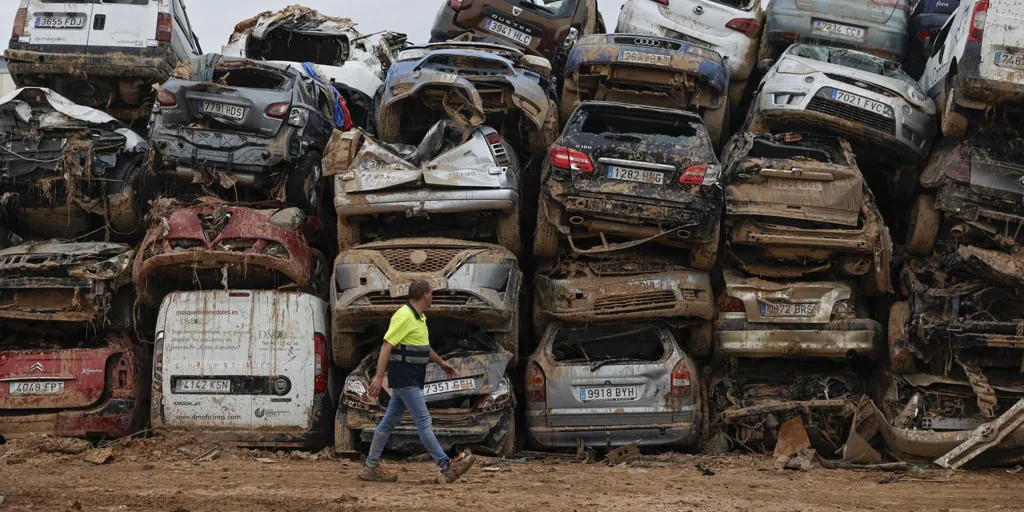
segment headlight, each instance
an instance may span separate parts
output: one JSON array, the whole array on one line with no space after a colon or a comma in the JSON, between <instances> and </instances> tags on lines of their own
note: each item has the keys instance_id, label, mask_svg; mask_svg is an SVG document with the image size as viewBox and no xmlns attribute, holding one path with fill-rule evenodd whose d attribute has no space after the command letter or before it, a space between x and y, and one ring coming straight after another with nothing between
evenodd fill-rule
<instances>
[{"instance_id":1,"label":"headlight","mask_svg":"<svg viewBox=\"0 0 1024 512\"><path fill-rule=\"evenodd\" d=\"M344 292L349 289L360 287L366 287L369 289L387 289L387 285L388 279L386 275L380 268L373 264L369 263L343 263L335 266L335 287L338 293Z\"/></svg>"},{"instance_id":2,"label":"headlight","mask_svg":"<svg viewBox=\"0 0 1024 512\"><path fill-rule=\"evenodd\" d=\"M489 394L483 397L478 404L478 409L484 409L503 405L511 398L511 391L509 383L506 377L503 377L496 389L492 390Z\"/></svg>"},{"instance_id":3,"label":"headlight","mask_svg":"<svg viewBox=\"0 0 1024 512\"><path fill-rule=\"evenodd\" d=\"M377 405L378 401L369 396L367 386L360 377L351 377L345 382L344 393L344 399L349 401L371 405Z\"/></svg>"},{"instance_id":4,"label":"headlight","mask_svg":"<svg viewBox=\"0 0 1024 512\"><path fill-rule=\"evenodd\" d=\"M422 58L428 54L428 50L424 49L411 49L400 52L397 59L399 61L414 60Z\"/></svg>"},{"instance_id":5,"label":"headlight","mask_svg":"<svg viewBox=\"0 0 1024 512\"><path fill-rule=\"evenodd\" d=\"M467 262L457 269L449 278L449 282L458 280L458 276L463 275L469 275L468 282L472 283L474 287L485 288L495 290L504 291L508 285L514 272L518 269L513 260L502 260L502 263L471 263Z\"/></svg>"},{"instance_id":6,"label":"headlight","mask_svg":"<svg viewBox=\"0 0 1024 512\"><path fill-rule=\"evenodd\" d=\"M778 64L776 69L778 73L804 75L816 72L813 68L802 63L791 59L785 59L782 63Z\"/></svg>"},{"instance_id":7,"label":"headlight","mask_svg":"<svg viewBox=\"0 0 1024 512\"><path fill-rule=\"evenodd\" d=\"M283 209L277 212L270 217L269 222L273 226L294 231L299 229L306 222L307 218L306 214L299 208L292 207Z\"/></svg>"},{"instance_id":8,"label":"headlight","mask_svg":"<svg viewBox=\"0 0 1024 512\"><path fill-rule=\"evenodd\" d=\"M114 278L126 271L132 259L133 251L129 251L104 261L85 266L72 269L67 272L72 277L101 280L109 280Z\"/></svg>"},{"instance_id":9,"label":"headlight","mask_svg":"<svg viewBox=\"0 0 1024 512\"><path fill-rule=\"evenodd\" d=\"M309 119L309 113L307 109L295 107L290 110L288 118L288 124L300 128L305 127Z\"/></svg>"}]
</instances>

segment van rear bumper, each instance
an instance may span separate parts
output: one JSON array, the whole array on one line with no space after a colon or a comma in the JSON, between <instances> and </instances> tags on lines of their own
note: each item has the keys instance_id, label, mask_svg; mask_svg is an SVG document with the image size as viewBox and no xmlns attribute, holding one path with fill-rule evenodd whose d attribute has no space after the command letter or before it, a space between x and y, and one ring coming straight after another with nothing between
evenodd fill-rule
<instances>
[{"instance_id":1,"label":"van rear bumper","mask_svg":"<svg viewBox=\"0 0 1024 512\"><path fill-rule=\"evenodd\" d=\"M110 48L107 52L97 53L97 48L88 48L91 53L85 53L87 47L66 47L62 45L37 45L34 50L7 49L5 54L10 72L18 83L20 76L26 74L71 74L78 77L107 76L156 79L162 81L169 76L173 68L161 49L157 48L132 49L124 48ZM61 53L54 53L58 48Z\"/></svg>"},{"instance_id":2,"label":"van rear bumper","mask_svg":"<svg viewBox=\"0 0 1024 512\"><path fill-rule=\"evenodd\" d=\"M586 446L597 447L619 447L639 441L639 446L688 446L694 444L699 437L699 422L681 422L661 425L648 425L573 427L550 427L530 426L527 432L530 443L541 448L575 448L580 438Z\"/></svg>"},{"instance_id":3,"label":"van rear bumper","mask_svg":"<svg viewBox=\"0 0 1024 512\"><path fill-rule=\"evenodd\" d=\"M140 422L136 421L144 416L139 409L144 405L133 398L111 398L99 407L87 410L79 410L54 413L16 416L0 416L0 434L9 440L34 434L48 434L59 437L97 437L115 439L132 434L140 430Z\"/></svg>"},{"instance_id":4,"label":"van rear bumper","mask_svg":"<svg viewBox=\"0 0 1024 512\"><path fill-rule=\"evenodd\" d=\"M963 98L987 104L1009 102L1020 103L1020 97L1024 92L1024 72L1012 68L1000 67L982 58L982 43L976 42L967 42L962 56L957 62L957 73L954 84ZM994 55L990 55L989 59L994 59Z\"/></svg>"}]
</instances>

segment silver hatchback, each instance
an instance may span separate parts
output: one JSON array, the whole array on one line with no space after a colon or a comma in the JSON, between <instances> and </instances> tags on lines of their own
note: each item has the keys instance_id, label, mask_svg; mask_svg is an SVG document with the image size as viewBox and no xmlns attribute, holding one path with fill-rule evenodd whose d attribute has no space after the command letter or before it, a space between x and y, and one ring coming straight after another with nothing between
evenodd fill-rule
<instances>
[{"instance_id":1,"label":"silver hatchback","mask_svg":"<svg viewBox=\"0 0 1024 512\"><path fill-rule=\"evenodd\" d=\"M579 439L587 446L612 448L639 441L642 446L688 446L698 441L701 423L699 382L696 364L680 347L670 329L661 323L636 322L605 324L551 324L528 363L526 371L526 421L529 441L541 449L576 447Z\"/></svg>"},{"instance_id":2,"label":"silver hatchback","mask_svg":"<svg viewBox=\"0 0 1024 512\"><path fill-rule=\"evenodd\" d=\"M762 37L761 57L772 55L773 51L795 42L819 42L825 45L861 49L897 63L902 61L906 52L908 28L909 0L867 0L852 2L841 0L772 0L766 11L765 27Z\"/></svg>"}]
</instances>

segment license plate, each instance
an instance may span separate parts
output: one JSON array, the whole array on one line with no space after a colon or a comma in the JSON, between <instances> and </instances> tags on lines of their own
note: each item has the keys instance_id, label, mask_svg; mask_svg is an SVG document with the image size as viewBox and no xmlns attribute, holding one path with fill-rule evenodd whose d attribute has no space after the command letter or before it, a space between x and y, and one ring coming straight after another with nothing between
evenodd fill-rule
<instances>
[{"instance_id":1,"label":"license plate","mask_svg":"<svg viewBox=\"0 0 1024 512\"><path fill-rule=\"evenodd\" d=\"M401 297L408 296L411 282L406 283L394 284L390 285L390 297ZM427 280L430 285L432 291L447 289L447 280L444 278L433 278Z\"/></svg>"},{"instance_id":2,"label":"license plate","mask_svg":"<svg viewBox=\"0 0 1024 512\"><path fill-rule=\"evenodd\" d=\"M580 399L583 402L596 401L625 401L636 400L639 396L638 386L603 386L601 387L580 387Z\"/></svg>"},{"instance_id":3,"label":"license plate","mask_svg":"<svg viewBox=\"0 0 1024 512\"><path fill-rule=\"evenodd\" d=\"M199 104L199 108L200 112L218 115L238 120L244 119L245 108L216 102L200 101Z\"/></svg>"},{"instance_id":4,"label":"license plate","mask_svg":"<svg viewBox=\"0 0 1024 512\"><path fill-rule=\"evenodd\" d=\"M711 49L712 47L711 43L706 42L683 34L681 37L682 40L702 48Z\"/></svg>"},{"instance_id":5,"label":"license plate","mask_svg":"<svg viewBox=\"0 0 1024 512\"><path fill-rule=\"evenodd\" d=\"M893 113L889 106L881 102L876 101L853 94L844 91L833 89L829 96L831 100L863 109L889 118L893 118Z\"/></svg>"},{"instance_id":6,"label":"license plate","mask_svg":"<svg viewBox=\"0 0 1024 512\"><path fill-rule=\"evenodd\" d=\"M863 40L865 36L865 29L850 26L837 23L820 20L814 20L812 24L812 32L825 35L834 35L851 39Z\"/></svg>"},{"instance_id":7,"label":"license plate","mask_svg":"<svg viewBox=\"0 0 1024 512\"><path fill-rule=\"evenodd\" d=\"M1020 54L1000 52L995 52L993 61L997 66L1018 69L1024 69L1024 54Z\"/></svg>"},{"instance_id":8,"label":"license plate","mask_svg":"<svg viewBox=\"0 0 1024 512\"><path fill-rule=\"evenodd\" d=\"M669 66L671 61L671 56L637 51L623 50L619 52L618 59L621 62L634 63L661 66Z\"/></svg>"},{"instance_id":9,"label":"license plate","mask_svg":"<svg viewBox=\"0 0 1024 512\"><path fill-rule=\"evenodd\" d=\"M35 18L35 28L73 29L77 29L84 28L86 19L85 16L43 16Z\"/></svg>"},{"instance_id":10,"label":"license plate","mask_svg":"<svg viewBox=\"0 0 1024 512\"><path fill-rule=\"evenodd\" d=\"M506 24L493 20L488 20L486 24L486 29L492 32L503 36L513 40L525 46L530 46L533 37Z\"/></svg>"},{"instance_id":11,"label":"license plate","mask_svg":"<svg viewBox=\"0 0 1024 512\"><path fill-rule=\"evenodd\" d=\"M817 311L817 304L783 304L761 303L761 316L766 318L775 317L811 317L815 315Z\"/></svg>"},{"instance_id":12,"label":"license plate","mask_svg":"<svg viewBox=\"0 0 1024 512\"><path fill-rule=\"evenodd\" d=\"M231 392L231 381L228 379L178 379L175 385L174 393L213 393L217 394L221 393L226 394Z\"/></svg>"},{"instance_id":13,"label":"license plate","mask_svg":"<svg viewBox=\"0 0 1024 512\"><path fill-rule=\"evenodd\" d=\"M423 390L424 396L428 396L460 391L476 390L475 379L471 378L453 380L429 383L425 384Z\"/></svg>"},{"instance_id":14,"label":"license plate","mask_svg":"<svg viewBox=\"0 0 1024 512\"><path fill-rule=\"evenodd\" d=\"M608 177L612 179L636 182L659 185L664 185L664 173L659 172L639 170L612 166L608 166Z\"/></svg>"},{"instance_id":15,"label":"license plate","mask_svg":"<svg viewBox=\"0 0 1024 512\"><path fill-rule=\"evenodd\" d=\"M18 381L9 383L9 396L32 396L59 395L63 393L65 384L63 381Z\"/></svg>"}]
</instances>

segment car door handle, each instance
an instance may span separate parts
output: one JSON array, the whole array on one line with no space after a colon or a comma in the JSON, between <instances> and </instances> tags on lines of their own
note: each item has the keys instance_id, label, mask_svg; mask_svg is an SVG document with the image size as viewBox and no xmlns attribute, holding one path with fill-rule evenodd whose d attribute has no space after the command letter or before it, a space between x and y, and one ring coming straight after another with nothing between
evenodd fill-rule
<instances>
[{"instance_id":1,"label":"car door handle","mask_svg":"<svg viewBox=\"0 0 1024 512\"><path fill-rule=\"evenodd\" d=\"M94 16L93 30L104 30L105 26L106 14L98 14Z\"/></svg>"}]
</instances>

